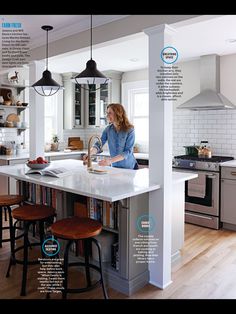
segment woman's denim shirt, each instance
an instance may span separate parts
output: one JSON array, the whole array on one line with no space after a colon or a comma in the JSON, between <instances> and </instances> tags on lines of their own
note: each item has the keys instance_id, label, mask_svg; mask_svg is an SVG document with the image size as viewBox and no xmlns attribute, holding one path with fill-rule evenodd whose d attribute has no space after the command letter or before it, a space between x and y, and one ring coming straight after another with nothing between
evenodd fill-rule
<instances>
[{"instance_id":1,"label":"woman's denim shirt","mask_svg":"<svg viewBox=\"0 0 236 314\"><path fill-rule=\"evenodd\" d=\"M135 141L135 135L134 128L131 128L127 131L121 131L117 132L113 124L109 124L104 130L101 137L102 145L103 146L108 140L108 145L111 157L116 157L114 156L120 155L124 156L124 160L113 163L112 164L113 167L126 168L130 169L134 169L135 163L136 165L136 160L133 154L133 148ZM99 143L100 142L96 142L93 146L93 147L97 148L99 154L102 152L102 148Z\"/></svg>"}]
</instances>

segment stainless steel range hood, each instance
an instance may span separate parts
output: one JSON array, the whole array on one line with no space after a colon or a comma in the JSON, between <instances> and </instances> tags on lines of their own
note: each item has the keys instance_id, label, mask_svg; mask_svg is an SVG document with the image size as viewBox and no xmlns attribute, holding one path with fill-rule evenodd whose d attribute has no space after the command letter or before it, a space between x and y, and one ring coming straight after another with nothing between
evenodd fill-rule
<instances>
[{"instance_id":1,"label":"stainless steel range hood","mask_svg":"<svg viewBox=\"0 0 236 314\"><path fill-rule=\"evenodd\" d=\"M192 98L186 102L177 107L177 109L202 110L209 110L236 109L236 106L229 101L225 96L220 93L220 56L215 54L213 55L200 56L200 93Z\"/></svg>"}]
</instances>

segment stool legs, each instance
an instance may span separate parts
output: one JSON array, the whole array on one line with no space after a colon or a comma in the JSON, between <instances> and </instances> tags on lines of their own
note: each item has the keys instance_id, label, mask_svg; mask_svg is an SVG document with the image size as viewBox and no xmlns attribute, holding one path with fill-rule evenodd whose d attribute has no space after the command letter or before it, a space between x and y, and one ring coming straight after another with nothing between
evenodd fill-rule
<instances>
[{"instance_id":1,"label":"stool legs","mask_svg":"<svg viewBox=\"0 0 236 314\"><path fill-rule=\"evenodd\" d=\"M11 266L16 264L15 259L15 237L16 223L17 223L16 221L10 230L10 236L11 248L11 252L9 264L8 269L6 275L7 279L10 275Z\"/></svg>"},{"instance_id":2,"label":"stool legs","mask_svg":"<svg viewBox=\"0 0 236 314\"><path fill-rule=\"evenodd\" d=\"M10 240L11 252L14 252L15 234L15 229L13 227L13 221L11 213L11 209L8 205L7 207L9 219L10 235ZM12 240L13 238L13 242Z\"/></svg>"},{"instance_id":3,"label":"stool legs","mask_svg":"<svg viewBox=\"0 0 236 314\"><path fill-rule=\"evenodd\" d=\"M26 285L27 277L28 255L28 242L29 244L28 236L28 232L30 223L26 223L24 227L24 244L23 261L23 266L22 283L20 296L25 296L26 294Z\"/></svg>"},{"instance_id":4,"label":"stool legs","mask_svg":"<svg viewBox=\"0 0 236 314\"><path fill-rule=\"evenodd\" d=\"M62 294L63 299L66 299L67 295L68 276L68 257L70 246L71 246L73 242L71 239L67 244L65 249L64 258L64 276L63 289L64 287Z\"/></svg>"},{"instance_id":5,"label":"stool legs","mask_svg":"<svg viewBox=\"0 0 236 314\"><path fill-rule=\"evenodd\" d=\"M12 251L12 242L11 240L13 236L12 235L13 229L13 225L12 210L10 206L0 206L0 249L2 246L2 242L10 242L11 244L11 253ZM3 227L3 211L5 214L5 221L7 221L6 217L8 212L9 221L8 226ZM3 230L9 230L10 236L8 239L3 239ZM21 229L18 227L16 227L16 229ZM18 237L14 238L17 239Z\"/></svg>"},{"instance_id":6,"label":"stool legs","mask_svg":"<svg viewBox=\"0 0 236 314\"><path fill-rule=\"evenodd\" d=\"M43 252L42 245L44 241L44 222L40 221L39 224L39 232L41 247L41 253L42 257L45 257L45 253ZM35 225L33 227L34 229L32 230L35 230Z\"/></svg>"},{"instance_id":7,"label":"stool legs","mask_svg":"<svg viewBox=\"0 0 236 314\"><path fill-rule=\"evenodd\" d=\"M98 250L99 260L100 273L101 277L101 283L103 291L104 297L106 299L108 299L108 297L106 289L104 282L103 274L102 263L101 250L101 246L99 242L94 238L91 238L91 241L93 241L97 247Z\"/></svg>"},{"instance_id":8,"label":"stool legs","mask_svg":"<svg viewBox=\"0 0 236 314\"><path fill-rule=\"evenodd\" d=\"M91 267L97 270L100 274L100 283L102 286L103 294L105 299L108 299L108 297L106 289L104 282L102 266L101 250L101 246L99 242L95 239L94 238L90 238L88 239L84 239L84 244L85 262L83 263L77 262L73 263L69 263L68 258L69 260L69 251L71 246L74 241L75 240L69 240L66 246L64 254L64 279L63 286L62 299L66 299L68 291L69 290L69 292L84 292L88 290L91 290L92 287L90 275L90 267ZM78 289L68 289L68 268L70 265L73 266L79 265L81 266L85 266L86 277L87 283L87 288ZM89 246L91 242L92 240L95 244L98 250L99 262L99 267L93 265L89 263Z\"/></svg>"},{"instance_id":9,"label":"stool legs","mask_svg":"<svg viewBox=\"0 0 236 314\"><path fill-rule=\"evenodd\" d=\"M7 208L5 206L4 211L4 216L6 222L7 220Z\"/></svg>"},{"instance_id":10,"label":"stool legs","mask_svg":"<svg viewBox=\"0 0 236 314\"><path fill-rule=\"evenodd\" d=\"M25 221L24 224L24 230L23 235L19 235L24 237L23 250L23 261L16 260L15 253L17 249L15 251L15 241L18 237L15 236L16 228L17 221L13 224L11 215L9 215L10 230L11 246L11 253L10 260L7 272L6 277L9 277L11 268L11 266L17 263L23 264L22 281L21 287L21 291L20 295L25 297L26 293L26 288L27 276L28 264L32 264L39 263L36 261L28 261L28 249L32 247L30 243L28 237L29 228L32 223L33 222ZM42 257L46 256L42 250L42 246L44 239L44 222L40 220L39 225L40 238L40 242L41 243L31 244L34 245L38 245L40 244L41 248Z\"/></svg>"},{"instance_id":11,"label":"stool legs","mask_svg":"<svg viewBox=\"0 0 236 314\"><path fill-rule=\"evenodd\" d=\"M3 230L4 229L6 229L9 227L5 227L3 228L3 218L2 216L4 211L5 222L6 220L7 222L7 210L9 214L9 218L11 215L11 208L8 206L1 206L0 209L0 249L2 246L2 242L6 242L6 240L4 241L2 240Z\"/></svg>"},{"instance_id":12,"label":"stool legs","mask_svg":"<svg viewBox=\"0 0 236 314\"><path fill-rule=\"evenodd\" d=\"M84 241L84 245L85 261L85 269L86 273L87 287L90 287L91 285L90 269L89 264L89 245L91 242L89 240L85 239Z\"/></svg>"},{"instance_id":13,"label":"stool legs","mask_svg":"<svg viewBox=\"0 0 236 314\"><path fill-rule=\"evenodd\" d=\"M3 225L2 218L2 211L3 207L0 207L0 249L2 246L2 223Z\"/></svg>"}]
</instances>

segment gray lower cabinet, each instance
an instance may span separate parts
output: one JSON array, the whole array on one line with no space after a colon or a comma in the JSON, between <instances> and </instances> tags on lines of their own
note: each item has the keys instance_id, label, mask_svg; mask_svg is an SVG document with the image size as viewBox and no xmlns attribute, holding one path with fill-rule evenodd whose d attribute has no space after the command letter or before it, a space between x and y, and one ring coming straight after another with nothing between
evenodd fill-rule
<instances>
[{"instance_id":1,"label":"gray lower cabinet","mask_svg":"<svg viewBox=\"0 0 236 314\"><path fill-rule=\"evenodd\" d=\"M223 222L223 226L225 227L229 227L228 223L229 225L235 225L236 228L236 173L236 168L230 167L222 167L221 176L221 221Z\"/></svg>"},{"instance_id":2,"label":"gray lower cabinet","mask_svg":"<svg viewBox=\"0 0 236 314\"><path fill-rule=\"evenodd\" d=\"M149 282L148 262L140 263L136 257L137 253L134 243L140 235L140 232L138 226L138 220L143 216L148 214L148 192L137 196L122 200L119 207L119 231L118 235L119 239L119 271L113 270L112 267L107 266L104 270L106 280L109 286L127 295L131 295L144 286Z\"/></svg>"}]
</instances>

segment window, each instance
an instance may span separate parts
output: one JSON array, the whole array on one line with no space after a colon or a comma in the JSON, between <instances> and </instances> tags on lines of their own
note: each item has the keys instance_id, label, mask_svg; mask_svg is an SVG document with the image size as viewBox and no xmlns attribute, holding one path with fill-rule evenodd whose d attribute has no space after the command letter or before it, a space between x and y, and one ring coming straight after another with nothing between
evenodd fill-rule
<instances>
[{"instance_id":1,"label":"window","mask_svg":"<svg viewBox=\"0 0 236 314\"><path fill-rule=\"evenodd\" d=\"M44 110L45 120L45 126L44 124L45 132L45 142L51 142L51 141L53 134L57 134L60 140L61 138L62 140L62 134L63 130L62 125L62 121L61 102L63 98L63 94L62 96L60 90L56 95L44 98L45 112Z\"/></svg>"},{"instance_id":2,"label":"window","mask_svg":"<svg viewBox=\"0 0 236 314\"><path fill-rule=\"evenodd\" d=\"M51 142L52 136L53 134L57 134L57 106L56 97L50 96L52 97L45 97L45 102L44 100L45 108L45 126L44 124L45 132L45 142Z\"/></svg>"},{"instance_id":3,"label":"window","mask_svg":"<svg viewBox=\"0 0 236 314\"><path fill-rule=\"evenodd\" d=\"M135 130L135 143L139 145L140 152L148 152L149 136L149 97L148 80L141 80L139 81L126 82L122 84L122 103L125 107L128 117L132 124L134 124Z\"/></svg>"},{"instance_id":4,"label":"window","mask_svg":"<svg viewBox=\"0 0 236 314\"><path fill-rule=\"evenodd\" d=\"M131 90L130 92L130 96L131 104L130 102L131 110L131 116L130 118L135 127L135 131L136 143L141 144L147 144L149 140L149 97L148 90L146 89L140 89L136 90Z\"/></svg>"}]
</instances>

